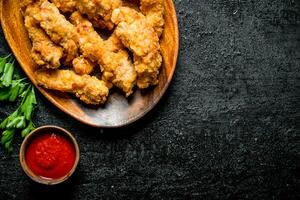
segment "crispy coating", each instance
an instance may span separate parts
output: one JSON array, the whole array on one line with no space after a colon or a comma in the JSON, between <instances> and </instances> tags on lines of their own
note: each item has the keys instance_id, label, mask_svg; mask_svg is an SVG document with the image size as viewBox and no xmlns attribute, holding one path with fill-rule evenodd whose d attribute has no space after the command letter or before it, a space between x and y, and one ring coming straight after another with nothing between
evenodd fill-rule
<instances>
[{"instance_id":1,"label":"crispy coating","mask_svg":"<svg viewBox=\"0 0 300 200\"><path fill-rule=\"evenodd\" d=\"M164 10L163 0L140 0L140 9L145 16L146 16L147 20L155 30L159 37L160 37L163 31L165 22L164 20L165 8Z\"/></svg>"},{"instance_id":2,"label":"crispy coating","mask_svg":"<svg viewBox=\"0 0 300 200\"><path fill-rule=\"evenodd\" d=\"M113 41L110 44L110 48L108 48L104 45L106 44L94 29L91 23L87 20L83 18L79 12L72 13L71 19L72 23L76 25L80 38L79 40L80 46L83 56L88 58L95 62L97 62L100 64L102 73L102 80L108 83L112 83L119 88L123 90L126 94L127 97L133 92L133 88L135 84L136 80L136 73L132 63L129 58L128 52L122 49L117 50L117 49ZM113 47L117 51L112 51Z\"/></svg>"},{"instance_id":3,"label":"crispy coating","mask_svg":"<svg viewBox=\"0 0 300 200\"><path fill-rule=\"evenodd\" d=\"M132 23L137 20L145 19L145 16L141 13L132 8L123 6L124 7L120 7L114 10L112 14L112 19L111 17L112 22L118 25L119 23L124 22L131 24Z\"/></svg>"},{"instance_id":4,"label":"crispy coating","mask_svg":"<svg viewBox=\"0 0 300 200\"><path fill-rule=\"evenodd\" d=\"M50 38L51 38L53 42L62 46L64 50L65 58L66 63L71 63L73 59L78 56L78 35L74 26L61 14L56 6L46 0L35 3L33 10L31 6L27 6L26 13L31 13L34 18L40 25L45 31Z\"/></svg>"},{"instance_id":5,"label":"crispy coating","mask_svg":"<svg viewBox=\"0 0 300 200\"><path fill-rule=\"evenodd\" d=\"M60 67L60 60L63 56L63 52L62 48L54 44L46 34L36 23L34 19L30 16L25 16L25 26L27 30L32 43L31 57L32 57L36 64L45 68L50 68L54 69Z\"/></svg>"},{"instance_id":6,"label":"crispy coating","mask_svg":"<svg viewBox=\"0 0 300 200\"><path fill-rule=\"evenodd\" d=\"M120 50L125 48L118 36L117 37L115 30L110 37L106 40L104 41L104 45L106 49L113 52L117 52L120 51Z\"/></svg>"},{"instance_id":7,"label":"crispy coating","mask_svg":"<svg viewBox=\"0 0 300 200\"><path fill-rule=\"evenodd\" d=\"M111 21L111 15L113 10L121 6L122 4L122 0L77 0L77 9L83 14L87 15L89 19L90 19L94 26L102 28L105 27L109 29L109 30L113 29L114 25Z\"/></svg>"},{"instance_id":8,"label":"crispy coating","mask_svg":"<svg viewBox=\"0 0 300 200\"><path fill-rule=\"evenodd\" d=\"M122 0L21 0L22 12L25 18L25 24L32 42L32 56L35 62L47 69L44 69L36 71L36 79L39 85L52 90L56 90L75 94L81 100L87 104L92 104L96 105L105 103L109 94L109 88L115 86L121 89L128 96L133 93L133 89L135 85L142 89L158 84L158 78L159 72L162 62L159 40L164 28L164 9L163 0L130 0L123 4ZM103 40L99 34L95 31L94 27L112 29L116 26L113 33L107 40ZM101 80L87 74L92 73L96 65L99 65L101 70ZM73 70L57 70L63 57L65 64L73 66ZM59 12L71 14L70 22ZM133 54L134 65L129 55L128 48Z\"/></svg>"},{"instance_id":9,"label":"crispy coating","mask_svg":"<svg viewBox=\"0 0 300 200\"><path fill-rule=\"evenodd\" d=\"M125 7L121 7L113 11L112 17L112 21L118 25L115 31L117 35L120 39L124 45L132 51L134 55L134 61L135 69L138 75L137 82L138 87L142 89L147 88L158 83L158 76L162 61L162 57L160 53L160 49L159 40L158 36L155 31L152 27L147 21L146 17L135 10L131 8Z\"/></svg>"},{"instance_id":10,"label":"crispy coating","mask_svg":"<svg viewBox=\"0 0 300 200\"><path fill-rule=\"evenodd\" d=\"M139 56L144 56L151 52L156 50L159 49L159 39L154 31L154 29L150 26L149 25L145 19L144 21L142 17L141 19L133 21L132 23L128 23L124 21L120 22L115 31L116 31L116 35L119 37L123 44L133 52Z\"/></svg>"},{"instance_id":11,"label":"crispy coating","mask_svg":"<svg viewBox=\"0 0 300 200\"><path fill-rule=\"evenodd\" d=\"M95 64L90 61L91 60L85 58L82 56L75 58L72 62L73 68L76 73L80 75L89 74L92 72L95 66Z\"/></svg>"},{"instance_id":12,"label":"crispy coating","mask_svg":"<svg viewBox=\"0 0 300 200\"><path fill-rule=\"evenodd\" d=\"M109 91L104 82L94 77L87 75L81 76L70 70L39 70L35 72L35 73L38 84L48 89L71 93L75 94L80 100L87 104L95 104L93 105L103 104L106 102L109 92Z\"/></svg>"},{"instance_id":13,"label":"crispy coating","mask_svg":"<svg viewBox=\"0 0 300 200\"><path fill-rule=\"evenodd\" d=\"M54 4L55 4L58 9L65 13L70 12L75 12L76 8L76 6L77 0L49 0Z\"/></svg>"},{"instance_id":14,"label":"crispy coating","mask_svg":"<svg viewBox=\"0 0 300 200\"><path fill-rule=\"evenodd\" d=\"M34 3L35 0L23 0L20 2L20 6L22 10L23 9L27 7L29 5L33 3Z\"/></svg>"},{"instance_id":15,"label":"crispy coating","mask_svg":"<svg viewBox=\"0 0 300 200\"><path fill-rule=\"evenodd\" d=\"M49 0L53 3L63 12L66 13L70 13L74 12L78 10L83 14L85 14L93 24L95 27L103 29L106 28L110 30L114 29L114 24L110 21L112 11L116 8L121 6L122 2L121 0L68 0ZM27 0L25 1L29 1L31 0Z\"/></svg>"},{"instance_id":16,"label":"crispy coating","mask_svg":"<svg viewBox=\"0 0 300 200\"><path fill-rule=\"evenodd\" d=\"M154 51L142 57L135 55L134 56L134 63L138 76L137 84L139 88L144 89L154 85L158 85L158 77L160 68L162 64L162 57L160 52L158 51Z\"/></svg>"}]
</instances>

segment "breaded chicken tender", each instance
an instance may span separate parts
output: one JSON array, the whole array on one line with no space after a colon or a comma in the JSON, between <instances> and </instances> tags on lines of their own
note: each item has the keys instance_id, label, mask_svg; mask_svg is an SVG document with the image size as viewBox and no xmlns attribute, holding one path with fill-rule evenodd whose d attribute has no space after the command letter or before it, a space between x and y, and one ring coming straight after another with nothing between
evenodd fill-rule
<instances>
[{"instance_id":1,"label":"breaded chicken tender","mask_svg":"<svg viewBox=\"0 0 300 200\"><path fill-rule=\"evenodd\" d=\"M116 32L113 32L111 36L106 40L104 41L104 45L106 49L113 52L117 52L120 51L120 50L125 48L118 36L117 37Z\"/></svg>"},{"instance_id":2,"label":"breaded chicken tender","mask_svg":"<svg viewBox=\"0 0 300 200\"><path fill-rule=\"evenodd\" d=\"M106 101L109 93L109 89L106 86L104 82L96 78L88 75L81 76L70 70L39 70L35 72L35 73L38 84L48 89L54 90L71 93L75 94L80 100L87 104L94 104L92 105L104 104Z\"/></svg>"},{"instance_id":3,"label":"breaded chicken tender","mask_svg":"<svg viewBox=\"0 0 300 200\"><path fill-rule=\"evenodd\" d=\"M58 9L65 13L70 12L74 12L76 10L76 6L77 0L50 0Z\"/></svg>"},{"instance_id":4,"label":"breaded chicken tender","mask_svg":"<svg viewBox=\"0 0 300 200\"><path fill-rule=\"evenodd\" d=\"M162 62L162 57L160 51L159 38L152 26L148 23L146 17L134 9L126 7L121 7L113 11L112 17L112 21L118 25L115 31L117 36L119 37L123 44L133 52L134 56L134 63L138 78L137 79L137 83L138 87L142 89L147 88L152 85L156 85L158 82L158 78L159 70L161 66Z\"/></svg>"},{"instance_id":5,"label":"breaded chicken tender","mask_svg":"<svg viewBox=\"0 0 300 200\"><path fill-rule=\"evenodd\" d=\"M25 13L31 13L33 17L40 25L44 29L47 34L52 40L54 42L62 46L64 50L65 58L66 63L71 63L74 58L78 57L78 35L74 26L61 14L56 6L46 0L41 1L43 2L37 2L32 6L28 6Z\"/></svg>"},{"instance_id":6,"label":"breaded chicken tender","mask_svg":"<svg viewBox=\"0 0 300 200\"><path fill-rule=\"evenodd\" d=\"M158 79L159 71L161 67L162 63L162 57L160 52L159 51L155 51L150 53L145 56L141 57L134 54L134 63L136 71L138 75L138 77L137 84L140 89L145 89L151 86L156 85L157 85L159 80Z\"/></svg>"},{"instance_id":7,"label":"breaded chicken tender","mask_svg":"<svg viewBox=\"0 0 300 200\"><path fill-rule=\"evenodd\" d=\"M82 56L75 58L72 62L73 68L76 73L80 75L89 74L92 72L95 66L95 64L90 61L91 60L85 58Z\"/></svg>"},{"instance_id":8,"label":"breaded chicken tender","mask_svg":"<svg viewBox=\"0 0 300 200\"><path fill-rule=\"evenodd\" d=\"M28 6L24 15L31 15L33 20L40 24L43 29L50 35L51 39L62 46L65 51L66 57L66 62L71 65L72 64L75 72L79 74L90 74L93 70L94 67L92 62L82 57L78 57L78 41L79 37L74 26L70 22L66 20L64 16L60 14L56 6L47 1L41 2L37 2ZM62 49L61 49L55 53L48 52L48 56L45 51L45 56L49 57L61 53ZM51 65L48 65L48 68L57 68L60 66L56 63L51 63ZM33 57L37 63L42 63L37 59L39 58L35 53ZM48 46L39 46L39 48L45 48ZM34 42L33 44L34 48L36 46ZM40 41L43 38L39 38Z\"/></svg>"},{"instance_id":9,"label":"breaded chicken tender","mask_svg":"<svg viewBox=\"0 0 300 200\"><path fill-rule=\"evenodd\" d=\"M94 29L91 23L87 20L83 18L79 12L72 13L71 19L72 23L77 26L77 31L80 35L79 42L81 51L84 57L88 58L94 62L98 62L101 67L102 75L102 79L109 84L110 83L123 90L126 94L127 97L133 92L133 88L135 84L136 80L136 73L127 51L122 49L118 49L116 45L116 38L110 40L112 41L104 42L103 40ZM109 45L109 48L106 47L106 44Z\"/></svg>"},{"instance_id":10,"label":"breaded chicken tender","mask_svg":"<svg viewBox=\"0 0 300 200\"><path fill-rule=\"evenodd\" d=\"M114 25L111 21L111 15L114 9L119 8L122 4L122 0L77 0L77 9L83 14L87 15L89 20L94 24L94 26L102 28L105 27L109 29L109 30L113 29Z\"/></svg>"},{"instance_id":11,"label":"breaded chicken tender","mask_svg":"<svg viewBox=\"0 0 300 200\"><path fill-rule=\"evenodd\" d=\"M160 37L163 31L165 22L164 20L165 8L164 10L163 0L140 0L140 9L142 12L146 17L148 22L154 29L158 35L158 37Z\"/></svg>"},{"instance_id":12,"label":"breaded chicken tender","mask_svg":"<svg viewBox=\"0 0 300 200\"><path fill-rule=\"evenodd\" d=\"M22 10L23 9L27 7L29 5L35 2L35 0L23 0L20 2L20 6Z\"/></svg>"},{"instance_id":13,"label":"breaded chicken tender","mask_svg":"<svg viewBox=\"0 0 300 200\"><path fill-rule=\"evenodd\" d=\"M93 24L95 27L103 29L106 28L110 30L114 29L114 24L110 21L112 11L116 8L120 7L122 5L122 1L120 0L49 0L53 3L58 7L58 9L64 13L72 13L78 10L83 14L86 15ZM29 1L31 0L27 0L25 1Z\"/></svg>"},{"instance_id":14,"label":"breaded chicken tender","mask_svg":"<svg viewBox=\"0 0 300 200\"><path fill-rule=\"evenodd\" d=\"M24 17L25 25L32 43L32 50L31 55L35 63L42 67L35 72L37 83L44 88L73 94L86 104L98 105L106 103L109 93L109 89L113 87L119 88L128 96L132 94L135 86L142 89L158 84L158 77L162 62L162 58L159 41L163 31L165 22L164 17L164 0L20 0L21 10ZM113 30L111 36L105 41L94 28ZM62 63L74 69L58 69ZM96 66L102 71L95 70Z\"/></svg>"},{"instance_id":15,"label":"breaded chicken tender","mask_svg":"<svg viewBox=\"0 0 300 200\"><path fill-rule=\"evenodd\" d=\"M45 68L50 68L54 69L60 67L60 60L63 56L63 49L60 47L54 44L46 34L36 23L34 19L30 16L25 16L25 26L27 30L32 43L31 57L32 57L36 64Z\"/></svg>"},{"instance_id":16,"label":"breaded chicken tender","mask_svg":"<svg viewBox=\"0 0 300 200\"><path fill-rule=\"evenodd\" d=\"M144 56L150 52L159 49L159 39L153 28L147 23L147 21L144 16L140 14L135 20L128 20L127 17L123 18L122 16L118 14L114 16L113 20L117 19L121 21L120 22L117 27L115 31L117 36L119 37L123 44L133 52L139 56ZM127 13L134 12L138 13L136 11L126 7L122 7L121 9L117 9L115 11L116 14L118 10L120 10L120 13Z\"/></svg>"}]
</instances>

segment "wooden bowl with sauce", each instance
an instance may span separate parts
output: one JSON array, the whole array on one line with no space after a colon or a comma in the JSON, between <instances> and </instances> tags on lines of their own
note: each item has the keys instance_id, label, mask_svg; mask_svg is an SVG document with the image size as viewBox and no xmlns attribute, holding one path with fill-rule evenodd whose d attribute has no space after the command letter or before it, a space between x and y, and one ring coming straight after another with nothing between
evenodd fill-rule
<instances>
[{"instance_id":1,"label":"wooden bowl with sauce","mask_svg":"<svg viewBox=\"0 0 300 200\"><path fill-rule=\"evenodd\" d=\"M43 126L32 131L24 140L21 146L19 156L21 165L25 173L34 181L43 184L49 185L53 185L61 183L67 180L74 172L78 164L80 155L79 148L75 138L71 133L62 128L55 126Z\"/></svg>"}]
</instances>

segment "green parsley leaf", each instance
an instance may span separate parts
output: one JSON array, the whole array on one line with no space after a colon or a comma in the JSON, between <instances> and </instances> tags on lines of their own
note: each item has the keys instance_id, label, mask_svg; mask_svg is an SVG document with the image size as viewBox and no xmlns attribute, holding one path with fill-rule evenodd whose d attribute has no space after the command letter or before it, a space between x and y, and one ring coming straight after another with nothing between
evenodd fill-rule
<instances>
[{"instance_id":1,"label":"green parsley leaf","mask_svg":"<svg viewBox=\"0 0 300 200\"><path fill-rule=\"evenodd\" d=\"M10 152L13 150L12 146L12 142L15 132L15 130L13 129L9 129L5 130L2 134L1 141L1 143L9 153Z\"/></svg>"},{"instance_id":2,"label":"green parsley leaf","mask_svg":"<svg viewBox=\"0 0 300 200\"><path fill-rule=\"evenodd\" d=\"M4 87L2 86L9 87L11 85L14 71L14 63L6 63L5 66L3 74L1 78L0 77L0 81L2 84L1 83L2 87Z\"/></svg>"},{"instance_id":3,"label":"green parsley leaf","mask_svg":"<svg viewBox=\"0 0 300 200\"><path fill-rule=\"evenodd\" d=\"M35 93L33 85L27 83L25 78L20 79L20 75L14 73L14 62L10 55L5 57L0 57L0 101L7 101L14 102L18 100L19 98L22 99L20 104L16 111L15 111L0 123L0 134L2 129L1 142L2 146L9 152L13 150L12 143L13 139L16 132L20 131L22 137L27 136L35 127L32 121L32 115L35 108L37 104Z\"/></svg>"},{"instance_id":4,"label":"green parsley leaf","mask_svg":"<svg viewBox=\"0 0 300 200\"><path fill-rule=\"evenodd\" d=\"M35 129L35 127L32 121L33 120L30 120L28 126L24 129L22 130L21 135L22 137L26 137L31 131Z\"/></svg>"},{"instance_id":5,"label":"green parsley leaf","mask_svg":"<svg viewBox=\"0 0 300 200\"><path fill-rule=\"evenodd\" d=\"M27 96L26 94L25 100L22 106L21 105L21 110L24 114L27 120L30 120L31 118L32 113L34 110L34 108L37 103L34 90L33 86L29 86L28 89Z\"/></svg>"},{"instance_id":6,"label":"green parsley leaf","mask_svg":"<svg viewBox=\"0 0 300 200\"><path fill-rule=\"evenodd\" d=\"M8 58L12 55L9 55L5 57L0 57L0 74L2 74L4 70L5 67L5 63L6 65Z\"/></svg>"}]
</instances>

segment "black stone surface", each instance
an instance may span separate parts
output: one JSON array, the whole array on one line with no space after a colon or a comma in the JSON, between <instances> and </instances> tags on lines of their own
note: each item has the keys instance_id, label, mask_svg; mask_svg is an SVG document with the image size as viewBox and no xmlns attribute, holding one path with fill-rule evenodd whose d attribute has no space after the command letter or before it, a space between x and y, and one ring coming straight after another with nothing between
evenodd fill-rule
<instances>
[{"instance_id":1,"label":"black stone surface","mask_svg":"<svg viewBox=\"0 0 300 200\"><path fill-rule=\"evenodd\" d=\"M81 159L78 169L70 181L56 187L47 187L33 183L22 171L18 161L18 151L22 140L18 135L15 139L15 149L10 157L0 149L0 199L23 199L27 200L42 199L58 199L64 195L64 199L258 199L300 199L300 65L300 0L175 0L181 32L181 48L175 77L167 93L157 107L143 119L129 127L122 129L93 129L81 124L65 115L48 102L45 98L38 94L38 108L35 118L36 125L54 124L64 127L75 134L79 142L81 150ZM16 105L0 103L0 119L4 118L14 109ZM1 34L1 55L10 51Z\"/></svg>"}]
</instances>

